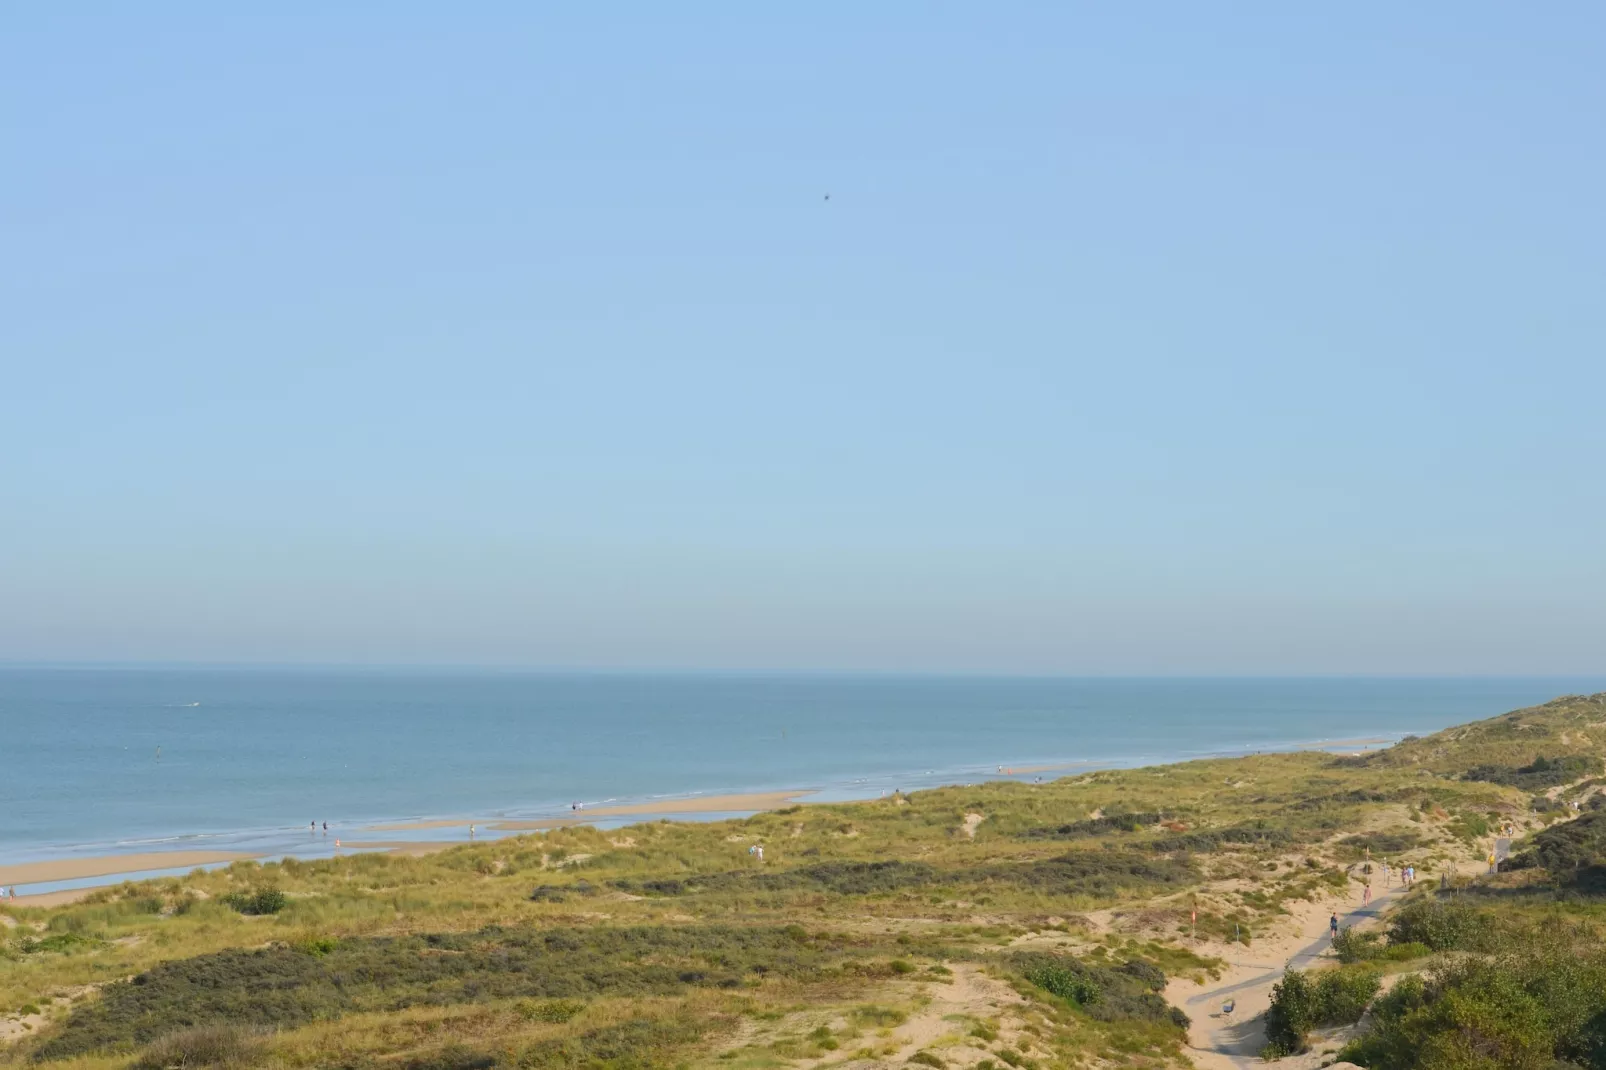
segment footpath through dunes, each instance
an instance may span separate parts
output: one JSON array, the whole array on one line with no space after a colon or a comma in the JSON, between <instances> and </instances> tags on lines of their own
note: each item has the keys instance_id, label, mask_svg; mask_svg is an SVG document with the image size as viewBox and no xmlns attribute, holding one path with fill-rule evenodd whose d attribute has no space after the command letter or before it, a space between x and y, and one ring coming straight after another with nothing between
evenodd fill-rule
<instances>
[{"instance_id":1,"label":"footpath through dunes","mask_svg":"<svg viewBox=\"0 0 1606 1070\"><path fill-rule=\"evenodd\" d=\"M1166 992L1167 998L1190 1016L1189 1055L1200 1070L1219 1070L1265 1064L1259 1055L1266 1044L1264 1015L1270 1004L1271 989L1289 969L1302 970L1333 959L1329 929L1331 913L1338 912L1341 926L1369 927L1376 924L1385 912L1407 892L1401 884L1381 891L1370 904L1332 910L1324 903L1301 904L1291 919L1293 932L1282 938L1256 942L1253 948L1230 956L1220 978L1202 987L1183 981L1172 981Z\"/></svg>"}]
</instances>

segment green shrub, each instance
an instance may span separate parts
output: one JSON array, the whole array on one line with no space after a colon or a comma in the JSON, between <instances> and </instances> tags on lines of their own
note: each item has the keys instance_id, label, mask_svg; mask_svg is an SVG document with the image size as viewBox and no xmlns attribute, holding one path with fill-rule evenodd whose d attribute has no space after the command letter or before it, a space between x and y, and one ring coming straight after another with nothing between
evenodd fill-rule
<instances>
[{"instance_id":1,"label":"green shrub","mask_svg":"<svg viewBox=\"0 0 1606 1070\"><path fill-rule=\"evenodd\" d=\"M1372 857L1381 860L1404 853L1419 846L1421 842L1420 836L1414 830L1393 830L1395 831L1375 832L1350 836L1339 841L1342 845L1351 848L1357 853L1363 853L1369 850Z\"/></svg>"},{"instance_id":2,"label":"green shrub","mask_svg":"<svg viewBox=\"0 0 1606 1070\"><path fill-rule=\"evenodd\" d=\"M1378 957L1382 950L1383 933L1372 931L1357 931L1351 926L1343 926L1333 940L1333 948L1340 962L1346 964L1370 961Z\"/></svg>"},{"instance_id":3,"label":"green shrub","mask_svg":"<svg viewBox=\"0 0 1606 1070\"><path fill-rule=\"evenodd\" d=\"M106 945L104 940L74 932L56 932L44 938L22 937L17 943L17 947L23 954L50 953L68 954L78 951L97 949Z\"/></svg>"},{"instance_id":4,"label":"green shrub","mask_svg":"<svg viewBox=\"0 0 1606 1070\"><path fill-rule=\"evenodd\" d=\"M1602 761L1598 756L1574 755L1552 759L1540 756L1527 766L1517 767L1481 765L1468 770L1464 775L1464 779L1493 783L1529 791L1536 791L1565 784L1601 772Z\"/></svg>"},{"instance_id":5,"label":"green shrub","mask_svg":"<svg viewBox=\"0 0 1606 1070\"><path fill-rule=\"evenodd\" d=\"M1023 835L1028 838L1045 839L1077 839L1111 834L1119 832L1132 833L1161 822L1161 815L1156 812L1130 813L1117 812L1105 814L1099 817L1057 826L1028 829Z\"/></svg>"},{"instance_id":6,"label":"green shrub","mask_svg":"<svg viewBox=\"0 0 1606 1070\"><path fill-rule=\"evenodd\" d=\"M1318 1025L1351 1024L1359 1020L1381 986L1381 975L1374 970L1341 968L1320 973L1316 987Z\"/></svg>"},{"instance_id":7,"label":"green shrub","mask_svg":"<svg viewBox=\"0 0 1606 1070\"><path fill-rule=\"evenodd\" d=\"M1041 962L1029 966L1025 972L1026 980L1054 995L1085 1007L1097 1003L1102 995L1100 988L1092 979L1059 963Z\"/></svg>"},{"instance_id":8,"label":"green shrub","mask_svg":"<svg viewBox=\"0 0 1606 1070\"><path fill-rule=\"evenodd\" d=\"M1444 962L1426 978L1404 978L1375 1005L1371 1030L1347 1047L1342 1057L1377 1070L1463 1070L1476 1067L1527 1068L1598 1067L1606 1065L1606 956L1597 946L1582 954L1574 933L1539 935L1533 944L1496 957L1463 956Z\"/></svg>"},{"instance_id":9,"label":"green shrub","mask_svg":"<svg viewBox=\"0 0 1606 1070\"><path fill-rule=\"evenodd\" d=\"M1300 1053L1307 1049L1307 1034L1316 1026L1318 1018L1318 1004L1316 986L1305 972L1289 971L1273 986L1270 1005L1265 1015L1266 1047L1262 1055L1272 1058Z\"/></svg>"},{"instance_id":10,"label":"green shrub","mask_svg":"<svg viewBox=\"0 0 1606 1070\"><path fill-rule=\"evenodd\" d=\"M228 893L221 897L222 902L239 913L246 915L268 915L277 914L288 905L288 897L280 889L264 888L251 893L235 892Z\"/></svg>"},{"instance_id":11,"label":"green shrub","mask_svg":"<svg viewBox=\"0 0 1606 1070\"><path fill-rule=\"evenodd\" d=\"M308 937L297 942L292 945L296 951L316 957L321 957L330 953L338 947L339 942L335 937L320 936L318 937Z\"/></svg>"},{"instance_id":12,"label":"green shrub","mask_svg":"<svg viewBox=\"0 0 1606 1070\"><path fill-rule=\"evenodd\" d=\"M558 1000L538 1001L522 1000L515 1006L515 1010L524 1018L529 1021L549 1023L567 1023L585 1010L585 1004L577 1001L569 1000Z\"/></svg>"},{"instance_id":13,"label":"green shrub","mask_svg":"<svg viewBox=\"0 0 1606 1070\"><path fill-rule=\"evenodd\" d=\"M1341 968L1318 973L1290 971L1273 987L1271 1005L1265 1015L1267 1043L1265 1053L1270 1059L1307 1051L1309 1031L1320 1026L1348 1024L1358 1021L1379 989L1382 977L1374 970Z\"/></svg>"},{"instance_id":14,"label":"green shrub","mask_svg":"<svg viewBox=\"0 0 1606 1070\"><path fill-rule=\"evenodd\" d=\"M1011 961L1024 979L1054 996L1069 1001L1093 1018L1103 1021L1131 1020L1167 1023L1186 1029L1189 1020L1183 1012L1169 1006L1157 992L1165 986L1165 974L1149 963L1133 962L1120 965L1093 965L1070 956L1039 952L1016 954Z\"/></svg>"},{"instance_id":15,"label":"green shrub","mask_svg":"<svg viewBox=\"0 0 1606 1070\"><path fill-rule=\"evenodd\" d=\"M1493 935L1491 920L1475 908L1464 903L1422 900L1402 906L1390 916L1388 927L1389 941L1394 944L1420 944L1434 951L1463 951L1478 950L1485 946Z\"/></svg>"},{"instance_id":16,"label":"green shrub","mask_svg":"<svg viewBox=\"0 0 1606 1070\"><path fill-rule=\"evenodd\" d=\"M1373 931L1357 931L1352 927L1346 926L1340 930L1333 942L1335 952L1340 962L1347 965L1374 961L1408 961L1430 954L1432 949L1421 942L1384 943L1384 933Z\"/></svg>"}]
</instances>

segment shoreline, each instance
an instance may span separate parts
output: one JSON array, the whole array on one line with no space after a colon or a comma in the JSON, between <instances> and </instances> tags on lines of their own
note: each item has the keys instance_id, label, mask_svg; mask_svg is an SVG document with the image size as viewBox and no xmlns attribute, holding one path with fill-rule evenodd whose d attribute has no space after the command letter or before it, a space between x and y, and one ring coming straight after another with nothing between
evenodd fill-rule
<instances>
[{"instance_id":1,"label":"shoreline","mask_svg":"<svg viewBox=\"0 0 1606 1070\"><path fill-rule=\"evenodd\" d=\"M415 857L474 842L485 843L509 835L585 825L616 826L654 818L695 820L779 810L793 805L841 803L874 799L874 786L865 778L824 787L700 794L593 805L555 816L498 816L341 823L326 836L319 836L310 853L305 842L294 842L301 829L244 830L231 835L233 847L213 849L151 850L133 853L109 851L0 864L0 885L17 891L17 906L50 906L78 900L101 888L128 880L148 880L179 870L249 860L288 858L310 861L334 856L333 844L338 835L344 850L389 852ZM1053 760L983 769L953 769L913 776L886 775L873 780L906 786L901 790L924 790L992 781L1020 781L1040 773L1058 773L1054 779L1109 768L1133 768L1264 754L1329 750L1338 752L1392 743L1402 737L1397 734L1333 740L1288 741L1272 747L1251 742L1206 753L1128 756L1124 759ZM375 833L424 833L455 829L466 830L472 824L482 832L478 839L388 838L368 835ZM27 891L29 885L44 885L40 891Z\"/></svg>"}]
</instances>

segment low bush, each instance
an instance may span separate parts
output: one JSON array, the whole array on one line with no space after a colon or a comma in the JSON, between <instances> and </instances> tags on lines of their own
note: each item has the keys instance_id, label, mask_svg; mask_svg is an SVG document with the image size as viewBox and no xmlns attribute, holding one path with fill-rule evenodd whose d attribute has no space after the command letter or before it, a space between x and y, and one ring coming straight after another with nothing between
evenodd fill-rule
<instances>
[{"instance_id":1,"label":"low bush","mask_svg":"<svg viewBox=\"0 0 1606 1070\"><path fill-rule=\"evenodd\" d=\"M1371 857L1381 860L1404 853L1419 846L1422 838L1413 830L1403 829L1390 831L1375 832L1350 836L1339 841L1341 845L1350 848L1358 854L1365 854L1369 849Z\"/></svg>"},{"instance_id":2,"label":"low bush","mask_svg":"<svg viewBox=\"0 0 1606 1070\"><path fill-rule=\"evenodd\" d=\"M650 896L676 896L736 890L759 892L824 892L842 895L871 895L918 889L996 885L1110 899L1124 892L1192 882L1198 872L1186 861L1154 858L1129 850L1075 850L1053 858L1017 863L1003 863L943 869L921 862L830 862L770 872L739 870L701 876L645 880L617 879L611 885L629 893Z\"/></svg>"},{"instance_id":3,"label":"low bush","mask_svg":"<svg viewBox=\"0 0 1606 1070\"><path fill-rule=\"evenodd\" d=\"M129 1065L128 1070L189 1070L193 1068L232 1068L248 1066L260 1060L264 1052L261 1035L235 1025L215 1024L185 1029L166 1034L147 1047L141 1055Z\"/></svg>"},{"instance_id":4,"label":"low bush","mask_svg":"<svg viewBox=\"0 0 1606 1070\"><path fill-rule=\"evenodd\" d=\"M289 899L282 890L271 888L266 888L251 892L230 892L221 897L221 902L243 915L270 915L279 913L288 905Z\"/></svg>"},{"instance_id":5,"label":"low bush","mask_svg":"<svg viewBox=\"0 0 1606 1070\"><path fill-rule=\"evenodd\" d=\"M1286 829L1269 827L1263 823L1212 830L1203 830L1152 840L1145 845L1151 850L1164 853L1183 851L1190 852L1212 852L1228 844L1239 845L1284 846L1295 843L1294 835Z\"/></svg>"},{"instance_id":6,"label":"low bush","mask_svg":"<svg viewBox=\"0 0 1606 1070\"><path fill-rule=\"evenodd\" d=\"M1505 869L1519 869L1534 866L1544 867L1554 878L1563 881L1571 881L1582 871L1606 860L1606 810L1590 812L1571 820L1554 824L1536 834L1528 848L1502 865Z\"/></svg>"},{"instance_id":7,"label":"low bush","mask_svg":"<svg viewBox=\"0 0 1606 1070\"><path fill-rule=\"evenodd\" d=\"M1126 813L1119 812L1057 826L1028 829L1023 835L1028 838L1045 839L1077 839L1119 833L1131 833L1159 823L1162 816L1157 812Z\"/></svg>"},{"instance_id":8,"label":"low bush","mask_svg":"<svg viewBox=\"0 0 1606 1070\"><path fill-rule=\"evenodd\" d=\"M1011 963L1025 980L1049 994L1068 1001L1095 1019L1103 1021L1134 1020L1170 1023L1186 1029L1189 1018L1180 1010L1170 1007L1158 993L1165 985L1165 974L1151 964L1138 961L1117 965L1094 965L1070 956L1041 952L1015 954Z\"/></svg>"},{"instance_id":9,"label":"low bush","mask_svg":"<svg viewBox=\"0 0 1606 1070\"><path fill-rule=\"evenodd\" d=\"M1603 762L1599 757L1584 755L1573 755L1550 759L1538 755L1528 766L1516 767L1492 765L1479 765L1464 773L1464 779L1493 783L1529 791L1537 791L1575 781L1601 772Z\"/></svg>"},{"instance_id":10,"label":"low bush","mask_svg":"<svg viewBox=\"0 0 1606 1070\"><path fill-rule=\"evenodd\" d=\"M1467 903L1421 900L1407 904L1393 912L1388 923L1389 943L1396 945L1417 944L1434 951L1471 951L1483 949L1493 939L1494 919Z\"/></svg>"},{"instance_id":11,"label":"low bush","mask_svg":"<svg viewBox=\"0 0 1606 1070\"><path fill-rule=\"evenodd\" d=\"M1340 962L1347 965L1369 962L1393 962L1414 960L1432 953L1432 949L1420 942L1407 942L1399 943L1385 942L1385 933L1376 931L1358 931L1348 926L1341 929L1332 944Z\"/></svg>"},{"instance_id":12,"label":"low bush","mask_svg":"<svg viewBox=\"0 0 1606 1070\"><path fill-rule=\"evenodd\" d=\"M809 979L840 963L873 955L877 948L871 941L848 943L818 937L801 944L781 928L651 927L540 930L491 928L477 932L400 937L344 938L323 955L308 955L283 944L254 950L232 950L164 963L131 979L107 984L98 1000L76 1006L63 1025L35 1050L38 1058L60 1058L127 1045L149 1044L180 1027L231 1024L249 1027L290 1027L358 1011L397 1010L411 1006L485 1002L492 999L576 1000L598 995L639 996L676 993L690 987L737 987L762 974Z\"/></svg>"}]
</instances>

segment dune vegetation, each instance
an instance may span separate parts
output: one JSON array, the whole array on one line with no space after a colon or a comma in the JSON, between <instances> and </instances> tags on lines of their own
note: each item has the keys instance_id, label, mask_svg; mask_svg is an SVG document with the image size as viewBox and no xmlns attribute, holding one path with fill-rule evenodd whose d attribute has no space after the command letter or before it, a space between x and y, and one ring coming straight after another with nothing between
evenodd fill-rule
<instances>
[{"instance_id":1,"label":"dune vegetation","mask_svg":"<svg viewBox=\"0 0 1606 1070\"><path fill-rule=\"evenodd\" d=\"M1380 863L1414 863L1423 880L1378 930L1345 932L1333 958L1283 976L1266 1023L1267 1056L1327 1051L1369 1067L1606 1066L1605 811L1594 811L1606 747L1606 695L1572 697L1361 755L1300 752L1086 773L1048 783L957 786L855 804L798 806L718 823L650 822L606 831L584 825L461 846L418 858L372 852L316 862L236 863L224 869L103 889L74 905L0 910L0 1064L46 1068L329 1067L465 1070L498 1067L1162 1067L1208 1058L1189 1046L1190 1016L1177 1001L1335 901L1352 901ZM1501 873L1474 876L1497 830L1514 824L1520 836Z\"/></svg>"}]
</instances>

